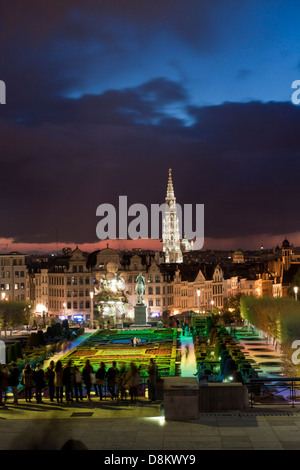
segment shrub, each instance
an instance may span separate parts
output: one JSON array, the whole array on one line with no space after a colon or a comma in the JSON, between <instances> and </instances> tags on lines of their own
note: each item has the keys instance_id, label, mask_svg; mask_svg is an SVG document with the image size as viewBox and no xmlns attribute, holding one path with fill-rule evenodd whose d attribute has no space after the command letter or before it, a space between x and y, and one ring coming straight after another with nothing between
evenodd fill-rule
<instances>
[{"instance_id":1,"label":"shrub","mask_svg":"<svg viewBox=\"0 0 300 470\"><path fill-rule=\"evenodd\" d=\"M22 347L20 342L18 340L15 344L15 346L17 358L21 358L22 360L23 356Z\"/></svg>"},{"instance_id":2,"label":"shrub","mask_svg":"<svg viewBox=\"0 0 300 470\"><path fill-rule=\"evenodd\" d=\"M48 338L50 340L54 338L54 331L52 327L53 326L48 326L46 331L46 335Z\"/></svg>"},{"instance_id":3,"label":"shrub","mask_svg":"<svg viewBox=\"0 0 300 470\"><path fill-rule=\"evenodd\" d=\"M16 362L17 358L17 356L15 344L11 344L7 349L7 363L9 364L13 362Z\"/></svg>"},{"instance_id":4,"label":"shrub","mask_svg":"<svg viewBox=\"0 0 300 470\"><path fill-rule=\"evenodd\" d=\"M42 355L38 355L40 356L34 356L30 358L29 362L32 369L35 369L37 364L39 364L37 363L43 364L45 357Z\"/></svg>"},{"instance_id":5,"label":"shrub","mask_svg":"<svg viewBox=\"0 0 300 470\"><path fill-rule=\"evenodd\" d=\"M228 380L233 374L233 373L236 369L236 364L234 360L230 358L228 358L225 363L223 375L223 378Z\"/></svg>"},{"instance_id":6,"label":"shrub","mask_svg":"<svg viewBox=\"0 0 300 470\"><path fill-rule=\"evenodd\" d=\"M39 345L43 345L45 344L45 340L43 331L42 330L38 330L37 332L39 343Z\"/></svg>"},{"instance_id":7,"label":"shrub","mask_svg":"<svg viewBox=\"0 0 300 470\"><path fill-rule=\"evenodd\" d=\"M33 347L39 347L39 337L37 333L31 333L32 343Z\"/></svg>"}]
</instances>

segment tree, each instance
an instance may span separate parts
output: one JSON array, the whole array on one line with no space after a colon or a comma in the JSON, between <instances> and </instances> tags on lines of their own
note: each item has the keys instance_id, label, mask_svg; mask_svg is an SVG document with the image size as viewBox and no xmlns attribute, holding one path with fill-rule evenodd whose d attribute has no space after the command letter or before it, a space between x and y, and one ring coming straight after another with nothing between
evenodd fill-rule
<instances>
[{"instance_id":1,"label":"tree","mask_svg":"<svg viewBox=\"0 0 300 470\"><path fill-rule=\"evenodd\" d=\"M224 325L230 325L232 321L232 316L231 312L227 311L229 310L224 310L226 311L223 311L221 317L223 321Z\"/></svg>"},{"instance_id":2,"label":"tree","mask_svg":"<svg viewBox=\"0 0 300 470\"><path fill-rule=\"evenodd\" d=\"M224 303L224 310L225 310L229 311L233 321L235 322L240 320L241 318L241 313L240 308L241 300L244 295L245 294L239 293L236 294L228 297Z\"/></svg>"},{"instance_id":3,"label":"tree","mask_svg":"<svg viewBox=\"0 0 300 470\"><path fill-rule=\"evenodd\" d=\"M5 330L12 328L18 327L25 324L28 324L31 313L31 308L26 302L14 301L0 301L0 329Z\"/></svg>"}]
</instances>

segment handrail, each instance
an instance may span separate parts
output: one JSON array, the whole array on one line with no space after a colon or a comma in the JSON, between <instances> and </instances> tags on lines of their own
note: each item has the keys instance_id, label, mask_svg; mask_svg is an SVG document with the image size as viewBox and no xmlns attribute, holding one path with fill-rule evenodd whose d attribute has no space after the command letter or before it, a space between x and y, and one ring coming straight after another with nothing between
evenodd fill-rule
<instances>
[{"instance_id":1,"label":"handrail","mask_svg":"<svg viewBox=\"0 0 300 470\"><path fill-rule=\"evenodd\" d=\"M250 396L251 408L255 405L268 405L269 403L264 402L258 398L260 397L262 398L261 392L262 390L268 394L273 397L285 391L289 391L289 396L285 396L286 403L280 403L280 405L290 405L293 407L300 403L299 400L297 403L297 395L294 393L300 390L300 377L280 377L278 378L265 378L257 379L259 378L252 379L248 382L242 382L249 390ZM259 387L259 394L255 394L254 388ZM272 386L272 393L268 392L271 388ZM257 397L257 401L255 401L255 397ZM273 405L275 403L270 403Z\"/></svg>"},{"instance_id":2,"label":"handrail","mask_svg":"<svg viewBox=\"0 0 300 470\"><path fill-rule=\"evenodd\" d=\"M275 378L251 378L249 382L245 382L245 384L250 383L256 383L273 382L277 382L284 381L282 382L291 381L297 382L295 381L300 381L300 377L277 377Z\"/></svg>"}]
</instances>

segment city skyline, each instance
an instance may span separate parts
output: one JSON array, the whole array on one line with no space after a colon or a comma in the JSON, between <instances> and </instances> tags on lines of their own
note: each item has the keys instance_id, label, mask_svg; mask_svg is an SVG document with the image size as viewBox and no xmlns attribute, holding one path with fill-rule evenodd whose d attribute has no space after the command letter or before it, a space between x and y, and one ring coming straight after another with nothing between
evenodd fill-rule
<instances>
[{"instance_id":1,"label":"city skyline","mask_svg":"<svg viewBox=\"0 0 300 470\"><path fill-rule=\"evenodd\" d=\"M246 249L273 248L286 237L296 246L300 246L300 223L297 218L299 157L298 136L300 108L291 102L292 82L300 77L298 46L300 42L297 14L300 8L292 2L248 1L207 2L191 1L188 8L183 0L166 1L158 8L149 2L93 1L53 2L42 6L35 0L29 6L19 5L17 9L8 4L0 6L2 25L0 32L0 79L6 83L7 103L0 108L1 174L1 211L0 250L33 251L55 251L59 247L78 245L89 252L109 244L132 247L160 245L158 241L98 241L96 235L96 207L102 203L116 204L120 195L128 195L129 203L160 204L164 201L168 168L171 167L178 204L205 204L204 249Z\"/></svg>"}]
</instances>

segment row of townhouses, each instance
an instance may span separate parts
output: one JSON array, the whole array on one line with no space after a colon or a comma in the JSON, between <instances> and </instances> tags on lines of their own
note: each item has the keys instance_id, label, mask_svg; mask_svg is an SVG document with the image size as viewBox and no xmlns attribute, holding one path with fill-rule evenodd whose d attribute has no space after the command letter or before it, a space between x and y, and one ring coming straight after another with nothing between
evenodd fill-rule
<instances>
[{"instance_id":1,"label":"row of townhouses","mask_svg":"<svg viewBox=\"0 0 300 470\"><path fill-rule=\"evenodd\" d=\"M100 298L105 285L109 292L120 292L126 296L122 300L122 314L126 317L133 317L134 307L137 301L135 286L137 276L142 272L146 283L144 300L148 308L149 318L157 316L167 311L172 315L190 311L205 312L215 309L222 310L226 299L239 293L257 296L286 296L296 274L300 268L300 256L296 254L288 241L284 240L281 249L277 248L267 255L262 254L259 259L247 261L243 259L240 251L234 253L233 259L224 258L208 262L185 262L184 255L181 263L166 263L162 252L131 252L114 250L108 247L92 253L84 253L78 247L73 251L66 252L61 255L45 257L28 257L19 253L0 254L1 300L25 300L31 304L36 315L41 315L53 317L78 318L89 319L93 309L101 304ZM116 315L118 311L118 303L115 297L112 307L106 315Z\"/></svg>"}]
</instances>

